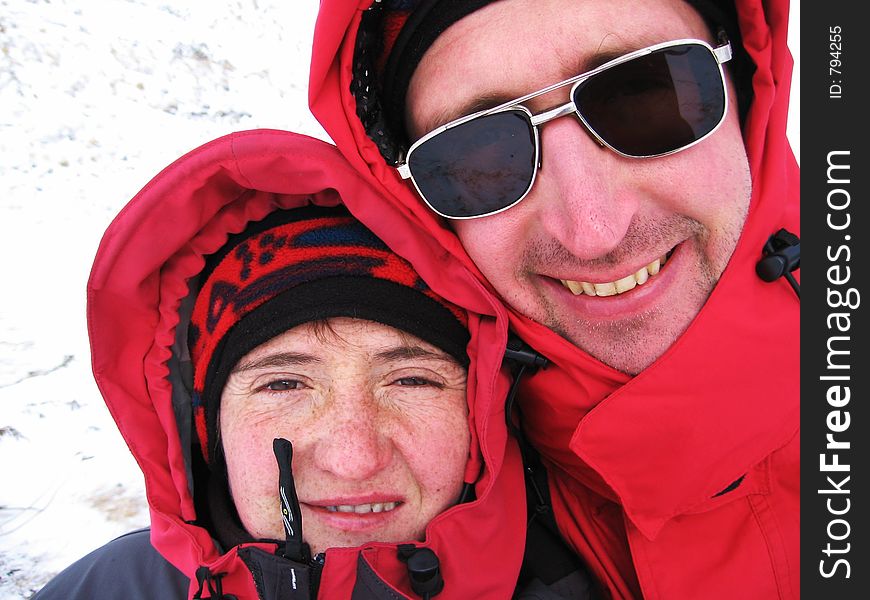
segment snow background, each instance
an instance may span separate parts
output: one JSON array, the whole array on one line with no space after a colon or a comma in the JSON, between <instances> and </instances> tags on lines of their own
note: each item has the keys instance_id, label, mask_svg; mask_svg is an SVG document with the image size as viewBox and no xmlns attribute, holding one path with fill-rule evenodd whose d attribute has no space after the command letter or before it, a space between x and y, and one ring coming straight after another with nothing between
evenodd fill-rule
<instances>
[{"instance_id":1,"label":"snow background","mask_svg":"<svg viewBox=\"0 0 870 600\"><path fill-rule=\"evenodd\" d=\"M314 0L0 0L0 281L4 282L0 303L0 600L27 598L57 572L106 541L148 523L142 477L108 413L91 376L85 318L85 282L102 233L122 206L161 169L194 147L232 131L264 127L293 130L328 139L307 109L307 82L311 40L317 4ZM793 98L788 134L799 157L799 96ZM792 7L792 47L798 59L799 4Z\"/></svg>"}]
</instances>

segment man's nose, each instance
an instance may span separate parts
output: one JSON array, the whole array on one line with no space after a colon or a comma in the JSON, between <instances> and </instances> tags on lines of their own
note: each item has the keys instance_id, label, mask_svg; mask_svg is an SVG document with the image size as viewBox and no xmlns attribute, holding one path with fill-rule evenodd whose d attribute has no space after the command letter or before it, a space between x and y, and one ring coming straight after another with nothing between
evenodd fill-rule
<instances>
[{"instance_id":1,"label":"man's nose","mask_svg":"<svg viewBox=\"0 0 870 600\"><path fill-rule=\"evenodd\" d=\"M381 417L372 399L357 398L356 401L335 403L320 426L321 432L314 434L319 436L314 458L319 468L341 478L362 481L372 477L390 464L393 450L392 443L387 431L387 425Z\"/></svg>"},{"instance_id":2,"label":"man's nose","mask_svg":"<svg viewBox=\"0 0 870 600\"><path fill-rule=\"evenodd\" d=\"M540 128L542 159L542 167L537 176L535 187L541 226L566 249L579 259L591 260L605 255L618 246L623 239L640 205L638 199L639 191L627 183L634 166L624 158L600 144L575 116L567 116L547 123Z\"/></svg>"}]
</instances>

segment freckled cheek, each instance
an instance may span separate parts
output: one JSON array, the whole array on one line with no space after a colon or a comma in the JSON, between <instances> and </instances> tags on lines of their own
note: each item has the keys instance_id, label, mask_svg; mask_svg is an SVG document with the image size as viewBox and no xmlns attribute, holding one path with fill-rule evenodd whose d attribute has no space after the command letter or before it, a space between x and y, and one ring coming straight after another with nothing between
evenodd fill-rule
<instances>
[{"instance_id":1,"label":"freckled cheek","mask_svg":"<svg viewBox=\"0 0 870 600\"><path fill-rule=\"evenodd\" d=\"M276 463L271 451L271 439L254 431L246 431L241 429L228 431L223 441L224 448L231 484L243 484L246 488L255 489L263 487L266 481L274 478L273 473L277 471Z\"/></svg>"},{"instance_id":2,"label":"freckled cheek","mask_svg":"<svg viewBox=\"0 0 870 600\"><path fill-rule=\"evenodd\" d=\"M242 485L248 490L256 494L266 490L270 493L275 484L277 476L277 465L272 448L272 443L275 438L282 437L293 440L292 430L282 424L282 419L265 418L261 415L244 414L245 415L222 415L221 423L222 441L229 471L231 484Z\"/></svg>"},{"instance_id":3,"label":"freckled cheek","mask_svg":"<svg viewBox=\"0 0 870 600\"><path fill-rule=\"evenodd\" d=\"M400 443L396 440L402 454L424 495L435 501L442 497L451 503L455 500L455 495L461 485L468 458L470 439L467 418L464 413L459 411L448 418L441 417L440 421L432 422L405 432Z\"/></svg>"}]
</instances>

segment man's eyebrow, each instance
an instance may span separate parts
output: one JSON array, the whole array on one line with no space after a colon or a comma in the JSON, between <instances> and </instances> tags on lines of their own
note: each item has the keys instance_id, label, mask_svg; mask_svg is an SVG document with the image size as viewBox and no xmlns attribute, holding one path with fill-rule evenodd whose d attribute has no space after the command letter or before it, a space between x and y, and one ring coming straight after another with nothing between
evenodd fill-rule
<instances>
[{"instance_id":1,"label":"man's eyebrow","mask_svg":"<svg viewBox=\"0 0 870 600\"><path fill-rule=\"evenodd\" d=\"M597 49L592 53L581 58L573 66L576 70L575 76L595 69L610 61L623 56L668 40L651 34L640 34L629 39L614 33L603 36Z\"/></svg>"},{"instance_id":2,"label":"man's eyebrow","mask_svg":"<svg viewBox=\"0 0 870 600\"><path fill-rule=\"evenodd\" d=\"M265 368L295 366L322 362L319 358L311 355L300 353L284 352L280 353L270 354L248 362L241 362L233 369L231 373L236 373Z\"/></svg>"},{"instance_id":3,"label":"man's eyebrow","mask_svg":"<svg viewBox=\"0 0 870 600\"><path fill-rule=\"evenodd\" d=\"M576 68L576 75L588 72L597 68L612 60L633 52L641 47L636 48L626 48L612 49L602 52L597 53L591 57L587 57L579 63Z\"/></svg>"},{"instance_id":4,"label":"man's eyebrow","mask_svg":"<svg viewBox=\"0 0 870 600\"><path fill-rule=\"evenodd\" d=\"M445 124L477 112L495 107L511 100L518 96L510 96L502 94L489 93L480 95L463 102L449 106L436 113L430 118L425 121L420 129L422 133L419 138Z\"/></svg>"},{"instance_id":5,"label":"man's eyebrow","mask_svg":"<svg viewBox=\"0 0 870 600\"><path fill-rule=\"evenodd\" d=\"M385 362L396 360L421 358L424 359L430 359L453 362L453 359L443 352L436 352L418 346L402 345L377 352L373 357L377 360Z\"/></svg>"},{"instance_id":6,"label":"man's eyebrow","mask_svg":"<svg viewBox=\"0 0 870 600\"><path fill-rule=\"evenodd\" d=\"M436 113L429 119L423 122L421 137L443 125L472 114L495 107L537 90L528 90L527 92L517 95L508 95L501 93L484 93L467 101L454 104ZM612 47L589 56L582 57L569 74L565 75L565 79L590 71L614 59L646 46L635 47Z\"/></svg>"}]
</instances>

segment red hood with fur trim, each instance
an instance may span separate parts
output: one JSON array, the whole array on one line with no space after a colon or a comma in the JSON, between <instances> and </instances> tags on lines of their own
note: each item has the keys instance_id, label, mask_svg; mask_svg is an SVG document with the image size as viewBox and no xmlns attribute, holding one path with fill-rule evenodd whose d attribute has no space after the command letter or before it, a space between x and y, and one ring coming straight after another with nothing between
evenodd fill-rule
<instances>
[{"instance_id":1,"label":"red hood with fur trim","mask_svg":"<svg viewBox=\"0 0 870 600\"><path fill-rule=\"evenodd\" d=\"M229 236L278 208L345 203L351 212L397 253L409 260L432 289L468 311L470 333L468 391L472 450L465 481L474 482L477 500L450 508L430 522L423 545L438 555L445 585L438 599L507 598L514 592L526 534L522 468L515 444L507 436L503 406L510 380L500 369L507 336L507 315L503 307L460 262L443 251L438 239L424 233L403 207L385 205L331 144L287 132L260 130L228 135L194 150L162 171L126 206L104 234L88 283L88 318L94 376L110 410L144 474L151 515L153 546L191 579L190 596L196 592L196 571L202 567L224 573L223 592L244 599L258 599L251 573L235 547L221 554L207 529L192 524L196 517L188 460L190 449L190 382L186 336L196 277L204 265L204 256L217 251ZM362 547L327 550L319 597L341 599L359 593L358 569L371 570L383 591L361 597L419 597L410 590L406 565L397 558L396 544L374 543ZM275 544L253 544L268 555L274 554Z\"/></svg>"},{"instance_id":2,"label":"red hood with fur trim","mask_svg":"<svg viewBox=\"0 0 870 600\"><path fill-rule=\"evenodd\" d=\"M537 323L511 310L510 325L553 364L524 383L521 399L527 432L550 466L551 489L560 529L613 597L678 598L794 598L799 592L799 302L783 278L772 284L762 282L754 271L766 239L782 227L799 234L799 170L785 135L792 61L787 45L788 0L736 0L743 43L757 68L752 80L754 98L743 127L752 176L753 192L749 216L735 253L714 292L687 331L658 361L633 379L610 368ZM352 165L387 198L381 206L399 209L418 228L485 283L456 238L384 160L360 123L351 91L354 52L360 20L372 1L323 0L316 27L309 94L311 109Z\"/></svg>"}]
</instances>

